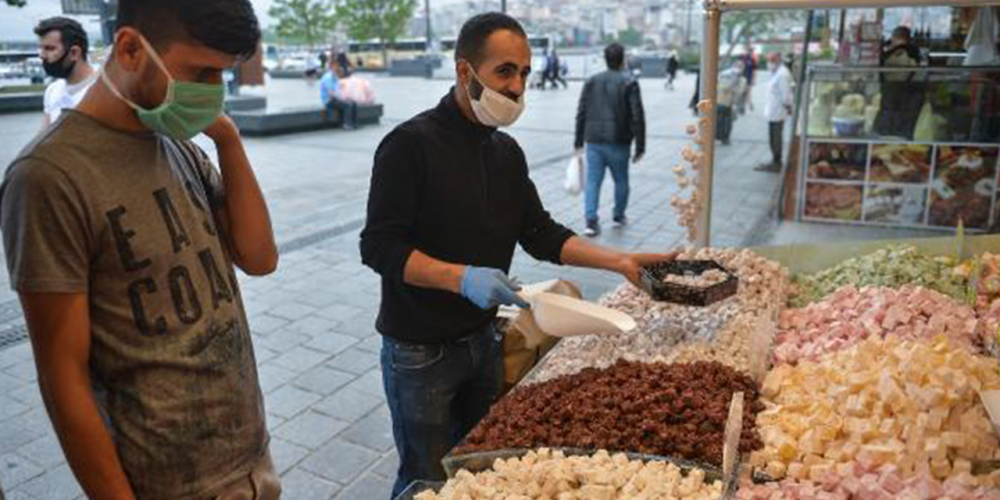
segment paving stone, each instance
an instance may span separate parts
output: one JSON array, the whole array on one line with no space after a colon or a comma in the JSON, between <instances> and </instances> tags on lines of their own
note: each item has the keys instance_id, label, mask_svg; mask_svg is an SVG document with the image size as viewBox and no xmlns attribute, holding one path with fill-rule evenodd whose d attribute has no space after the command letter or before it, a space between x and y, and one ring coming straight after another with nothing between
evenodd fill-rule
<instances>
[{"instance_id":1,"label":"paving stone","mask_svg":"<svg viewBox=\"0 0 1000 500\"><path fill-rule=\"evenodd\" d=\"M300 346L292 349L285 353L280 355L270 362L275 365L300 373L304 372L326 361L330 356L329 354L305 348Z\"/></svg>"},{"instance_id":2,"label":"paving stone","mask_svg":"<svg viewBox=\"0 0 1000 500\"><path fill-rule=\"evenodd\" d=\"M19 389L6 394L10 397L24 404L34 407L40 407L43 403L39 387L36 382L33 384L28 384ZM0 416L3 412L2 409L0 409ZM1 415L0 420L4 419Z\"/></svg>"},{"instance_id":3,"label":"paving stone","mask_svg":"<svg viewBox=\"0 0 1000 500\"><path fill-rule=\"evenodd\" d=\"M313 411L307 411L289 420L275 430L274 435L295 444L314 450L318 448L324 443L335 436L348 427L348 423Z\"/></svg>"},{"instance_id":4,"label":"paving stone","mask_svg":"<svg viewBox=\"0 0 1000 500\"><path fill-rule=\"evenodd\" d=\"M35 477L39 476L45 473L45 468L19 454L12 453L10 454L0 455L0 484L3 484L6 489L11 490Z\"/></svg>"},{"instance_id":5,"label":"paving stone","mask_svg":"<svg viewBox=\"0 0 1000 500\"><path fill-rule=\"evenodd\" d=\"M296 321L309 315L315 312L315 308L295 302L286 302L271 308L268 312L268 314L273 316L291 321Z\"/></svg>"},{"instance_id":6,"label":"paving stone","mask_svg":"<svg viewBox=\"0 0 1000 500\"><path fill-rule=\"evenodd\" d=\"M271 455L275 468L279 475L283 475L295 466L311 452L306 448L272 436L269 447Z\"/></svg>"},{"instance_id":7,"label":"paving stone","mask_svg":"<svg viewBox=\"0 0 1000 500\"><path fill-rule=\"evenodd\" d=\"M296 468L285 474L282 478L282 498L286 498L290 500L328 500L332 498L341 490L341 486L304 470ZM360 497L356 500L363 500Z\"/></svg>"},{"instance_id":8,"label":"paving stone","mask_svg":"<svg viewBox=\"0 0 1000 500\"><path fill-rule=\"evenodd\" d=\"M33 462L38 464L44 468L51 468L66 461L65 455L55 434L48 434L19 448L17 453L25 457L29 457Z\"/></svg>"},{"instance_id":9,"label":"paving stone","mask_svg":"<svg viewBox=\"0 0 1000 500\"><path fill-rule=\"evenodd\" d=\"M273 433L276 429L285 423L287 419L270 413L266 413L266 422L267 428L269 433Z\"/></svg>"},{"instance_id":10,"label":"paving stone","mask_svg":"<svg viewBox=\"0 0 1000 500\"><path fill-rule=\"evenodd\" d=\"M336 284L325 285L323 290L315 290L316 284L312 283L314 290L306 291L299 300L303 303L319 309L325 308L337 304L341 302L341 297Z\"/></svg>"},{"instance_id":11,"label":"paving stone","mask_svg":"<svg viewBox=\"0 0 1000 500\"><path fill-rule=\"evenodd\" d=\"M380 368L376 367L356 379L347 386L378 397L384 397L384 387Z\"/></svg>"},{"instance_id":12,"label":"paving stone","mask_svg":"<svg viewBox=\"0 0 1000 500\"><path fill-rule=\"evenodd\" d=\"M377 334L368 337L357 344L358 348L378 355L381 351L382 345L382 336Z\"/></svg>"},{"instance_id":13,"label":"paving stone","mask_svg":"<svg viewBox=\"0 0 1000 500\"><path fill-rule=\"evenodd\" d=\"M321 399L321 396L292 386L286 385L275 390L267 395L265 399L265 406L268 412L287 419L290 419Z\"/></svg>"},{"instance_id":14,"label":"paving stone","mask_svg":"<svg viewBox=\"0 0 1000 500\"><path fill-rule=\"evenodd\" d=\"M269 362L259 365L258 372L258 377L262 392L267 394L279 387L295 378L299 373L282 367Z\"/></svg>"},{"instance_id":15,"label":"paving stone","mask_svg":"<svg viewBox=\"0 0 1000 500\"><path fill-rule=\"evenodd\" d=\"M273 359L278 356L278 353L261 345L258 345L259 340L255 340L254 347L254 354L258 365L265 363Z\"/></svg>"},{"instance_id":16,"label":"paving stone","mask_svg":"<svg viewBox=\"0 0 1000 500\"><path fill-rule=\"evenodd\" d=\"M23 426L22 432L26 435L31 437L28 442L44 435L55 434L50 419L44 407L34 407L27 412L15 417L14 420L18 420L19 424Z\"/></svg>"},{"instance_id":17,"label":"paving stone","mask_svg":"<svg viewBox=\"0 0 1000 500\"><path fill-rule=\"evenodd\" d=\"M373 412L348 427L340 434L339 438L352 443L380 452L386 452L394 447L391 419L377 412Z\"/></svg>"},{"instance_id":18,"label":"paving stone","mask_svg":"<svg viewBox=\"0 0 1000 500\"><path fill-rule=\"evenodd\" d=\"M386 478L394 481L397 475L400 462L399 461L398 455L395 450L393 450L385 455L375 466L372 470L372 472Z\"/></svg>"},{"instance_id":19,"label":"paving stone","mask_svg":"<svg viewBox=\"0 0 1000 500\"><path fill-rule=\"evenodd\" d=\"M356 338L331 331L329 331L316 335L314 335L310 341L304 345L307 347L334 355L339 354L358 342Z\"/></svg>"},{"instance_id":20,"label":"paving stone","mask_svg":"<svg viewBox=\"0 0 1000 500\"><path fill-rule=\"evenodd\" d=\"M62 465L58 467L47 471L45 473L30 480L23 485L22 489L31 496L46 500L73 500L82 495L83 492L71 472L68 465Z\"/></svg>"},{"instance_id":21,"label":"paving stone","mask_svg":"<svg viewBox=\"0 0 1000 500\"><path fill-rule=\"evenodd\" d=\"M356 375L329 368L325 366L320 366L309 370L291 382L295 386L323 396L331 394L356 378Z\"/></svg>"},{"instance_id":22,"label":"paving stone","mask_svg":"<svg viewBox=\"0 0 1000 500\"><path fill-rule=\"evenodd\" d=\"M26 412L30 409L29 405L16 399L0 394L0 422L11 418Z\"/></svg>"},{"instance_id":23,"label":"paving stone","mask_svg":"<svg viewBox=\"0 0 1000 500\"><path fill-rule=\"evenodd\" d=\"M366 473L353 483L346 487L337 495L336 500L373 499L390 499L391 497L394 480L390 480L371 473Z\"/></svg>"},{"instance_id":24,"label":"paving stone","mask_svg":"<svg viewBox=\"0 0 1000 500\"><path fill-rule=\"evenodd\" d=\"M371 450L334 438L316 452L301 463L301 467L308 471L340 484L349 484L379 458L379 454Z\"/></svg>"},{"instance_id":25,"label":"paving stone","mask_svg":"<svg viewBox=\"0 0 1000 500\"><path fill-rule=\"evenodd\" d=\"M0 372L0 394L8 394L24 387L31 382L26 381L4 372ZM7 369L9 370L22 363L20 362Z\"/></svg>"},{"instance_id":26,"label":"paving stone","mask_svg":"<svg viewBox=\"0 0 1000 500\"><path fill-rule=\"evenodd\" d=\"M23 360L6 369L4 372L24 382L33 383L37 381L37 371L33 359L31 360Z\"/></svg>"},{"instance_id":27,"label":"paving stone","mask_svg":"<svg viewBox=\"0 0 1000 500\"><path fill-rule=\"evenodd\" d=\"M311 408L330 416L345 421L352 422L366 415L383 403L385 399L351 388L344 388L325 398Z\"/></svg>"},{"instance_id":28,"label":"paving stone","mask_svg":"<svg viewBox=\"0 0 1000 500\"><path fill-rule=\"evenodd\" d=\"M285 327L290 323L288 319L276 317L268 314L261 314L253 317L248 320L251 331L262 334L267 335Z\"/></svg>"},{"instance_id":29,"label":"paving stone","mask_svg":"<svg viewBox=\"0 0 1000 500\"><path fill-rule=\"evenodd\" d=\"M350 348L327 362L327 366L337 369L360 375L369 371L379 365L379 356L372 353L355 348Z\"/></svg>"},{"instance_id":30,"label":"paving stone","mask_svg":"<svg viewBox=\"0 0 1000 500\"><path fill-rule=\"evenodd\" d=\"M329 319L313 314L297 320L289 324L287 328L294 331L305 334L311 337L330 332L335 325Z\"/></svg>"},{"instance_id":31,"label":"paving stone","mask_svg":"<svg viewBox=\"0 0 1000 500\"><path fill-rule=\"evenodd\" d=\"M26 492L22 489L18 489L12 491L6 492L7 496L7 500L39 500Z\"/></svg>"},{"instance_id":32,"label":"paving stone","mask_svg":"<svg viewBox=\"0 0 1000 500\"><path fill-rule=\"evenodd\" d=\"M280 353L286 352L310 340L310 337L304 334L287 329L282 329L260 339L259 344L264 347Z\"/></svg>"},{"instance_id":33,"label":"paving stone","mask_svg":"<svg viewBox=\"0 0 1000 500\"><path fill-rule=\"evenodd\" d=\"M346 321L364 312L364 309L345 304L333 304L317 311L315 315L334 321Z\"/></svg>"},{"instance_id":34,"label":"paving stone","mask_svg":"<svg viewBox=\"0 0 1000 500\"><path fill-rule=\"evenodd\" d=\"M23 415L27 415L30 411L21 415L13 417L0 421L0 454L4 454L13 452L18 448L46 434L46 432L37 428L24 420Z\"/></svg>"},{"instance_id":35,"label":"paving stone","mask_svg":"<svg viewBox=\"0 0 1000 500\"><path fill-rule=\"evenodd\" d=\"M33 359L30 343L25 342L21 344L10 347L4 349L0 349L0 370L3 370L22 361Z\"/></svg>"}]
</instances>

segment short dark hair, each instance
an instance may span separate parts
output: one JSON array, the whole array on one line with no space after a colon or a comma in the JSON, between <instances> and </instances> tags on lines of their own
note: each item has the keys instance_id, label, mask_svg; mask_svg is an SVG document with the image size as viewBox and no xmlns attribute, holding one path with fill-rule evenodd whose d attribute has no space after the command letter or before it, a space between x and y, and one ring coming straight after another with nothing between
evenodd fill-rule
<instances>
[{"instance_id":1,"label":"short dark hair","mask_svg":"<svg viewBox=\"0 0 1000 500\"><path fill-rule=\"evenodd\" d=\"M476 65L481 62L487 39L494 33L501 30L510 31L527 39L527 35L521 24L514 18L506 14L498 12L489 12L474 16L465 22L460 31L455 50L455 60L464 59Z\"/></svg>"},{"instance_id":2,"label":"short dark hair","mask_svg":"<svg viewBox=\"0 0 1000 500\"><path fill-rule=\"evenodd\" d=\"M89 39L87 34L80 23L72 19L59 16L61 17L53 17L43 20L35 27L34 32L38 37L43 37L53 31L59 31L61 35L61 41L66 52L67 52L74 46L80 46L83 60L87 60L89 48Z\"/></svg>"},{"instance_id":3,"label":"short dark hair","mask_svg":"<svg viewBox=\"0 0 1000 500\"><path fill-rule=\"evenodd\" d=\"M117 28L130 27L137 29L155 48L162 48L173 42L186 39L197 42L211 49L246 59L256 53L261 37L260 25L249 0L119 0L117 18Z\"/></svg>"},{"instance_id":4,"label":"short dark hair","mask_svg":"<svg viewBox=\"0 0 1000 500\"><path fill-rule=\"evenodd\" d=\"M892 32L892 36L904 39L908 41L911 37L911 31L909 27L905 26L897 26Z\"/></svg>"},{"instance_id":5,"label":"short dark hair","mask_svg":"<svg viewBox=\"0 0 1000 500\"><path fill-rule=\"evenodd\" d=\"M606 46L604 53L605 61L610 69L619 69L624 65L625 51L624 46L621 44L616 42Z\"/></svg>"}]
</instances>

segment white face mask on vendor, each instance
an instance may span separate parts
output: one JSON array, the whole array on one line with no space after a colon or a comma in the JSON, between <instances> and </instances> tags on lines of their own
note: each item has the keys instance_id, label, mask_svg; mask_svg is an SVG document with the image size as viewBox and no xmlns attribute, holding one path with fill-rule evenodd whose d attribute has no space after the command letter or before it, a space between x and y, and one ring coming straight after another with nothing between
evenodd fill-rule
<instances>
[{"instance_id":1,"label":"white face mask on vendor","mask_svg":"<svg viewBox=\"0 0 1000 500\"><path fill-rule=\"evenodd\" d=\"M484 84L470 64L471 74L483 89L478 100L472 97L472 93L467 85L467 89L473 111L480 123L489 127L504 127L512 125L520 116L525 109L524 93L515 101L501 93L491 89Z\"/></svg>"}]
</instances>

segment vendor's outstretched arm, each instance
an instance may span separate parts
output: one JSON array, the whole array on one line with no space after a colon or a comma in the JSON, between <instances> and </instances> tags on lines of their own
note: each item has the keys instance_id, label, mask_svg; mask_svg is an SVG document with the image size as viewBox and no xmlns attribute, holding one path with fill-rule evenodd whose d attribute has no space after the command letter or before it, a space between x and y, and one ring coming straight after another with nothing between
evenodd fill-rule
<instances>
[{"instance_id":1,"label":"vendor's outstretched arm","mask_svg":"<svg viewBox=\"0 0 1000 500\"><path fill-rule=\"evenodd\" d=\"M625 253L593 244L579 237L575 236L567 240L562 249L561 258L563 264L573 266L600 269L616 272L622 275L635 285L640 286L640 271L642 267L656 263L675 259L678 253L658 254L635 254Z\"/></svg>"}]
</instances>

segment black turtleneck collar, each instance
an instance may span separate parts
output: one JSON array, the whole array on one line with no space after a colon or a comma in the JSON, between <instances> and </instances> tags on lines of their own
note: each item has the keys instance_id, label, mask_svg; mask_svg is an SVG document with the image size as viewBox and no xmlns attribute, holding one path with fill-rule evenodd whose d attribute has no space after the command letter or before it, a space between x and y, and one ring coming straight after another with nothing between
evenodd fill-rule
<instances>
[{"instance_id":1,"label":"black turtleneck collar","mask_svg":"<svg viewBox=\"0 0 1000 500\"><path fill-rule=\"evenodd\" d=\"M444 117L459 130L471 136L478 138L486 138L492 135L497 129L494 127L489 127L472 121L464 114L459 106L455 96L456 88L454 85L445 96L441 100L437 108L437 112Z\"/></svg>"}]
</instances>

